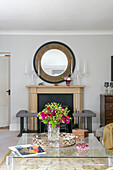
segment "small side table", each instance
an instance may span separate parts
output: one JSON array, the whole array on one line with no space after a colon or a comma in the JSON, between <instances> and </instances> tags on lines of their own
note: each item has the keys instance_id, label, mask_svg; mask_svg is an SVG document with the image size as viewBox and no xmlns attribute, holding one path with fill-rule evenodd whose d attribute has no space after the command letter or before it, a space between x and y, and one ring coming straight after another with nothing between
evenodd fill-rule
<instances>
[{"instance_id":1,"label":"small side table","mask_svg":"<svg viewBox=\"0 0 113 170\"><path fill-rule=\"evenodd\" d=\"M93 112L89 110L83 110L83 112L81 113L73 113L73 117L78 117L78 128L79 126L79 117L83 117L84 119L84 130L85 128L85 118L87 118L87 130L90 132L92 132L92 117L96 117L96 114Z\"/></svg>"}]
</instances>

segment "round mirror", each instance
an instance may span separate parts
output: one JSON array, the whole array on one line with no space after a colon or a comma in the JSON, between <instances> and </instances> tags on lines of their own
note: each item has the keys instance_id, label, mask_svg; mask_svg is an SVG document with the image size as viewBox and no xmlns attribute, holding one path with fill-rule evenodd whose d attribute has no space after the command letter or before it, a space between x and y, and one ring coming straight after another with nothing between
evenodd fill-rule
<instances>
[{"instance_id":1,"label":"round mirror","mask_svg":"<svg viewBox=\"0 0 113 170\"><path fill-rule=\"evenodd\" d=\"M42 55L41 64L42 68L45 73L51 76L56 76L60 75L65 72L66 68L67 70L68 61L66 56L62 51L55 49L51 49L44 53L43 57Z\"/></svg>"},{"instance_id":2,"label":"round mirror","mask_svg":"<svg viewBox=\"0 0 113 170\"><path fill-rule=\"evenodd\" d=\"M63 81L62 76L67 76L71 75L74 71L75 67L75 58L74 54L70 48L66 45L64 43L53 41L54 42L49 42L43 45L36 51L33 62L34 65L34 69L37 75L43 80L49 83L59 83Z\"/></svg>"}]
</instances>

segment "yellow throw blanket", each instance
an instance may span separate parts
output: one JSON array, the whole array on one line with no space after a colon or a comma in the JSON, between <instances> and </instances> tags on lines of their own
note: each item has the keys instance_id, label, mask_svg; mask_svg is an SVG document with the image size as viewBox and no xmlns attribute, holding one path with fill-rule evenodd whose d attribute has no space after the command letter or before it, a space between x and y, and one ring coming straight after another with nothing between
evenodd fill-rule
<instances>
[{"instance_id":1,"label":"yellow throw blanket","mask_svg":"<svg viewBox=\"0 0 113 170\"><path fill-rule=\"evenodd\" d=\"M106 125L103 132L103 141L106 149L112 156L113 154L113 123L109 123L111 124Z\"/></svg>"}]
</instances>

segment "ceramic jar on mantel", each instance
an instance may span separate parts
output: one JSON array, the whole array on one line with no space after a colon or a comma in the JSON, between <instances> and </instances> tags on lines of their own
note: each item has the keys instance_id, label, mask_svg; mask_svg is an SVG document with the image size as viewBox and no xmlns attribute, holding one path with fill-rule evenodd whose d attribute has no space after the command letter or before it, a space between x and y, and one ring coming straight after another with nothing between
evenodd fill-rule
<instances>
[{"instance_id":1,"label":"ceramic jar on mantel","mask_svg":"<svg viewBox=\"0 0 113 170\"><path fill-rule=\"evenodd\" d=\"M66 80L66 86L70 86L70 84L71 80Z\"/></svg>"}]
</instances>

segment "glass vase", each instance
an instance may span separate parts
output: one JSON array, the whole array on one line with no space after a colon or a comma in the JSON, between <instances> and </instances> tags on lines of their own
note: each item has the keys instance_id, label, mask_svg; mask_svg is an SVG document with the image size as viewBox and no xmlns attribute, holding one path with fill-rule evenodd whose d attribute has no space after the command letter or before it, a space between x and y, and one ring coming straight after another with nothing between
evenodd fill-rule
<instances>
[{"instance_id":1,"label":"glass vase","mask_svg":"<svg viewBox=\"0 0 113 170\"><path fill-rule=\"evenodd\" d=\"M48 124L48 140L52 142L58 141L59 139L60 125L56 125L56 127L57 128L53 129L51 124Z\"/></svg>"}]
</instances>

